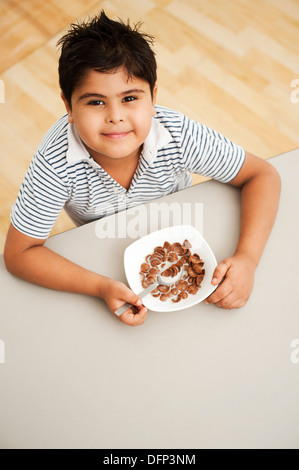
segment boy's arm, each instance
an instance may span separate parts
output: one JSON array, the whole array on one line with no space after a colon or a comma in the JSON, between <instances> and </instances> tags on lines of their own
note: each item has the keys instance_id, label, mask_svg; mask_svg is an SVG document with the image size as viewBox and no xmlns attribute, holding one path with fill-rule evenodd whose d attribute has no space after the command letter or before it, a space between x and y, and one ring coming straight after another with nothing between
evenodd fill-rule
<instances>
[{"instance_id":1,"label":"boy's arm","mask_svg":"<svg viewBox=\"0 0 299 470\"><path fill-rule=\"evenodd\" d=\"M238 175L229 183L242 189L241 203L241 223L239 240L234 255L225 259L215 268L212 284L217 285L224 279L222 283L213 294L206 299L206 303L212 303L225 308L235 308L242 307L249 298L254 282L254 274L271 231L277 212L280 194L280 177L275 168L266 161L246 152L245 161Z\"/></svg>"},{"instance_id":2,"label":"boy's arm","mask_svg":"<svg viewBox=\"0 0 299 470\"><path fill-rule=\"evenodd\" d=\"M130 302L138 307L138 313L134 315L132 311L128 311L120 316L122 322L132 325L138 325L143 323L146 317L146 309L142 304L141 300L126 286L122 283L111 279L88 270L72 262L61 256L44 246L45 240L30 237L21 233L11 224L9 228L4 251L4 258L7 269L12 274L35 284L52 289L79 293L94 296L104 299L111 311L113 312L125 302Z\"/></svg>"}]
</instances>

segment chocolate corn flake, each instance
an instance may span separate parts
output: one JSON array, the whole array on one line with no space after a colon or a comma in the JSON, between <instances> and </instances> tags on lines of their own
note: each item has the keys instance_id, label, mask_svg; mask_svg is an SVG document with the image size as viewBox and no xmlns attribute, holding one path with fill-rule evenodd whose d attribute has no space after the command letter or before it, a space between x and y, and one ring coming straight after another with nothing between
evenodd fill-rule
<instances>
[{"instance_id":1,"label":"chocolate corn flake","mask_svg":"<svg viewBox=\"0 0 299 470\"><path fill-rule=\"evenodd\" d=\"M158 246L154 248L153 253L148 254L145 258L145 262L142 263L140 268L141 284L145 288L157 281L157 275L165 277L175 278L181 271L184 271L180 279L169 286L159 285L151 293L152 296L159 299L164 302L169 299L173 302L177 303L185 299L190 295L195 295L200 287L205 274L204 263L198 253L191 253L192 245L187 239L182 244L178 242L172 244L165 240L163 246Z\"/></svg>"}]
</instances>

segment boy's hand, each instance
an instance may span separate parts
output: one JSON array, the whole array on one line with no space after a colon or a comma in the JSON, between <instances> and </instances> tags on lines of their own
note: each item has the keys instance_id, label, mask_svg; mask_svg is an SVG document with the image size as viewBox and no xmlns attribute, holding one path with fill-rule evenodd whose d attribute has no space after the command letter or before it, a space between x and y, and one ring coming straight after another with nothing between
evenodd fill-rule
<instances>
[{"instance_id":1,"label":"boy's hand","mask_svg":"<svg viewBox=\"0 0 299 470\"><path fill-rule=\"evenodd\" d=\"M244 306L248 299L252 290L254 282L254 278L255 266L252 260L247 256L243 254L235 254L234 256L224 259L216 268L213 275L212 284L220 286L204 301L208 304L213 304L227 309L238 308Z\"/></svg>"},{"instance_id":2,"label":"boy's hand","mask_svg":"<svg viewBox=\"0 0 299 470\"><path fill-rule=\"evenodd\" d=\"M124 323L128 325L135 326L143 324L147 316L147 309L143 306L142 301L139 297L130 290L126 285L119 281L115 281L110 278L106 286L105 293L103 297L110 310L113 312L115 311L125 303L128 302L135 306L134 310L136 313L133 312L132 307L118 317L117 318Z\"/></svg>"}]
</instances>

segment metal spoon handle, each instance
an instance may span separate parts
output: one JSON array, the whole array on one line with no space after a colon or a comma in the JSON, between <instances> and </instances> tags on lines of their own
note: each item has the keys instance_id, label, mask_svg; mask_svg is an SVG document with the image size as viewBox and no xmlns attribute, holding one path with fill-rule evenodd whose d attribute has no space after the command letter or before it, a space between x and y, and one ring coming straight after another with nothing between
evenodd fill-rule
<instances>
[{"instance_id":1,"label":"metal spoon handle","mask_svg":"<svg viewBox=\"0 0 299 470\"><path fill-rule=\"evenodd\" d=\"M141 299L147 295L151 292L156 288L158 284L157 283L153 283L145 289L139 294L138 295ZM116 310L114 313L118 316L119 316L131 307L132 307L132 304L127 302Z\"/></svg>"},{"instance_id":2,"label":"metal spoon handle","mask_svg":"<svg viewBox=\"0 0 299 470\"><path fill-rule=\"evenodd\" d=\"M158 277L158 282L155 282L139 293L138 295L141 299L147 295L155 289L159 284L169 286L174 283L178 281L182 277L183 273L183 270L181 270L178 276L168 282L166 282L162 279L160 275ZM133 305L127 302L122 306L115 311L114 313L118 316L119 316L127 310Z\"/></svg>"},{"instance_id":3,"label":"metal spoon handle","mask_svg":"<svg viewBox=\"0 0 299 470\"><path fill-rule=\"evenodd\" d=\"M124 304L120 307L114 312L117 316L119 316L131 307L132 307L132 304L131 304L127 302L127 303Z\"/></svg>"}]
</instances>

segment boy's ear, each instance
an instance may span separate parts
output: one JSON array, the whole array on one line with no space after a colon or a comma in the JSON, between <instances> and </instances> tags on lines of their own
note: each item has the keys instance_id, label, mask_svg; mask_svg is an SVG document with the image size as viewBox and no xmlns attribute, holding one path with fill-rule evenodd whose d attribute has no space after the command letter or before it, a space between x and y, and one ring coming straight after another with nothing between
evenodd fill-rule
<instances>
[{"instance_id":1,"label":"boy's ear","mask_svg":"<svg viewBox=\"0 0 299 470\"><path fill-rule=\"evenodd\" d=\"M72 124L74 123L72 115L72 111L70 106L68 102L64 96L62 92L61 93L61 97L64 103L66 110L68 114L68 122Z\"/></svg>"},{"instance_id":2,"label":"boy's ear","mask_svg":"<svg viewBox=\"0 0 299 470\"><path fill-rule=\"evenodd\" d=\"M155 107L156 101L156 100L158 88L157 84L156 84L153 90L152 107L153 105L153 116L157 115L156 114L156 111L154 105Z\"/></svg>"}]
</instances>

